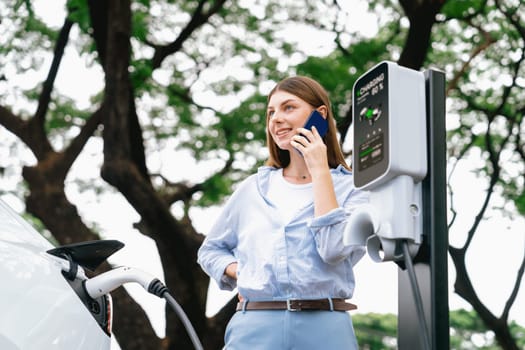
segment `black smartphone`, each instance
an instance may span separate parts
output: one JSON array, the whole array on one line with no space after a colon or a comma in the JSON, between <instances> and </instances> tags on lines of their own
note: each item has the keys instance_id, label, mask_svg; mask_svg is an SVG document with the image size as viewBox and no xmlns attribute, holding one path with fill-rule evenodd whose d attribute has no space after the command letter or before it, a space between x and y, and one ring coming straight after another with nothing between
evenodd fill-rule
<instances>
[{"instance_id":1,"label":"black smartphone","mask_svg":"<svg viewBox=\"0 0 525 350\"><path fill-rule=\"evenodd\" d=\"M304 128L310 130L312 129L312 126L315 126L317 130L321 137L325 135L328 130L328 123L326 119L321 115L321 113L316 110L313 110L303 127Z\"/></svg>"}]
</instances>

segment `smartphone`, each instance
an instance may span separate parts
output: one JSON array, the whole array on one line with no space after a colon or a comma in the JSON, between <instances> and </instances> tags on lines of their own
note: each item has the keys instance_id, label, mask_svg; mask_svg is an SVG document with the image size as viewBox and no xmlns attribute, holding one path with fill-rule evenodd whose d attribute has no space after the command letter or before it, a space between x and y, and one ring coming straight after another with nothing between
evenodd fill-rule
<instances>
[{"instance_id":1,"label":"smartphone","mask_svg":"<svg viewBox=\"0 0 525 350\"><path fill-rule=\"evenodd\" d=\"M315 126L317 130L321 137L325 137L324 136L328 130L328 123L326 119L321 115L321 113L316 110L313 110L303 127L304 128L310 130L312 129L312 126Z\"/></svg>"},{"instance_id":2,"label":"smartphone","mask_svg":"<svg viewBox=\"0 0 525 350\"><path fill-rule=\"evenodd\" d=\"M325 137L324 136L328 130L328 123L326 119L316 110L313 110L304 125L303 128L310 130L312 129L312 126L315 126L317 130L321 137ZM302 154L298 149L294 149L299 153L302 157ZM301 136L305 137L304 135L300 134Z\"/></svg>"}]
</instances>

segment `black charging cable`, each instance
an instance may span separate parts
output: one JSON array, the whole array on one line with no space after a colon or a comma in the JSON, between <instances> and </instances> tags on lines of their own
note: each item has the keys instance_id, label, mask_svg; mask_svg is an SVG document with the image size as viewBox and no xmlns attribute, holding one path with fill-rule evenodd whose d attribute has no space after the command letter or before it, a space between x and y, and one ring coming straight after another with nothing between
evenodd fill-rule
<instances>
[{"instance_id":1,"label":"black charging cable","mask_svg":"<svg viewBox=\"0 0 525 350\"><path fill-rule=\"evenodd\" d=\"M401 243L403 251L405 266L408 272L411 285L417 313L419 320L419 327L421 336L421 340L422 344L424 350L431 350L431 344L425 317L424 312L423 304L419 287L418 285L414 268L410 254L407 240L403 240Z\"/></svg>"},{"instance_id":2,"label":"black charging cable","mask_svg":"<svg viewBox=\"0 0 525 350\"><path fill-rule=\"evenodd\" d=\"M191 322L182 308L178 302L173 298L168 289L159 279L154 279L150 284L148 288L148 292L166 300L167 302L175 312L182 322L196 350L202 350L203 347Z\"/></svg>"}]
</instances>

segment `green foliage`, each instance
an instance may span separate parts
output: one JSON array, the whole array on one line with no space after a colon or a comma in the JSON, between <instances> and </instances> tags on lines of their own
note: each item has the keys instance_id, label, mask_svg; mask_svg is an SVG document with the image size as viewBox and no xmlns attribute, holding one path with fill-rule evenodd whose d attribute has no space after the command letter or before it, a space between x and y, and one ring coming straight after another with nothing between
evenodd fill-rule
<instances>
[{"instance_id":1,"label":"green foliage","mask_svg":"<svg viewBox=\"0 0 525 350\"><path fill-rule=\"evenodd\" d=\"M51 29L39 19L32 16L29 16L25 24L25 28L24 29L29 32L38 32L42 34L44 36L51 41L55 41L56 40L58 35L57 31Z\"/></svg>"},{"instance_id":2,"label":"green foliage","mask_svg":"<svg viewBox=\"0 0 525 350\"><path fill-rule=\"evenodd\" d=\"M148 12L149 8L137 8L132 15L132 36L140 41L144 41L147 39L148 31L148 26L149 16Z\"/></svg>"},{"instance_id":3,"label":"green foliage","mask_svg":"<svg viewBox=\"0 0 525 350\"><path fill-rule=\"evenodd\" d=\"M450 350L475 350L473 349L494 350L501 349L495 342L492 332L488 330L481 320L474 311L469 311L461 309L451 311L449 316L450 330ZM397 315L389 314L365 313L367 314L352 314L352 320L360 349L379 350L397 349ZM520 348L525 344L525 328L511 321L510 329Z\"/></svg>"},{"instance_id":4,"label":"green foliage","mask_svg":"<svg viewBox=\"0 0 525 350\"><path fill-rule=\"evenodd\" d=\"M217 174L202 183L203 194L195 203L195 205L203 207L207 207L218 203L227 195L231 193L231 188L233 181L227 177Z\"/></svg>"},{"instance_id":5,"label":"green foliage","mask_svg":"<svg viewBox=\"0 0 525 350\"><path fill-rule=\"evenodd\" d=\"M90 24L89 9L86 0L67 0L66 6L68 11L68 19L78 24L80 28L84 33L88 33L90 29Z\"/></svg>"},{"instance_id":6,"label":"green foliage","mask_svg":"<svg viewBox=\"0 0 525 350\"><path fill-rule=\"evenodd\" d=\"M356 314L352 315L352 319L356 335L360 349L379 350L391 350L396 349L397 325L397 316L392 314L386 314L368 313L366 314Z\"/></svg>"},{"instance_id":7,"label":"green foliage","mask_svg":"<svg viewBox=\"0 0 525 350\"><path fill-rule=\"evenodd\" d=\"M520 215L525 216L525 191L521 190L523 191L517 195L512 196L511 194L510 197L513 198L514 203Z\"/></svg>"},{"instance_id":8,"label":"green foliage","mask_svg":"<svg viewBox=\"0 0 525 350\"><path fill-rule=\"evenodd\" d=\"M515 322L513 320L510 324L510 331L516 341L518 349L524 349L525 347L525 328L523 325L519 325Z\"/></svg>"},{"instance_id":9,"label":"green foliage","mask_svg":"<svg viewBox=\"0 0 525 350\"><path fill-rule=\"evenodd\" d=\"M461 18L472 15L472 14L480 11L486 4L486 0L464 0L460 1L447 1L443 7L441 12L445 15L450 18Z\"/></svg>"},{"instance_id":10,"label":"green foliage","mask_svg":"<svg viewBox=\"0 0 525 350\"><path fill-rule=\"evenodd\" d=\"M146 91L152 92L154 88L149 81L153 72L150 61L145 59L139 59L131 61L130 74L130 78L133 86L136 90L138 95Z\"/></svg>"},{"instance_id":11,"label":"green foliage","mask_svg":"<svg viewBox=\"0 0 525 350\"><path fill-rule=\"evenodd\" d=\"M61 101L56 101L60 103L52 103L51 108L49 112L49 116L46 120L46 130L51 134L61 133L68 129L73 125L82 126L91 115L91 111L81 110L77 108L74 101L70 99L61 98Z\"/></svg>"},{"instance_id":12,"label":"green foliage","mask_svg":"<svg viewBox=\"0 0 525 350\"><path fill-rule=\"evenodd\" d=\"M30 1L20 1L15 4L11 4L14 8L6 8L2 14L2 21L0 22L2 35L0 39L0 65L6 73L8 64L14 67L17 72L32 72L32 70L39 70L43 62L41 55L44 50L48 50L51 46L51 42L57 38L57 31L50 28L38 18L35 15Z\"/></svg>"},{"instance_id":13,"label":"green foliage","mask_svg":"<svg viewBox=\"0 0 525 350\"><path fill-rule=\"evenodd\" d=\"M450 327L451 331L450 344L450 350L456 350L479 349L488 350L497 350L502 348L497 345L492 332L488 329L477 315L475 311L469 311L462 309L458 310L455 310L450 313ZM523 329L515 324L515 328L512 332L516 339L523 341Z\"/></svg>"},{"instance_id":14,"label":"green foliage","mask_svg":"<svg viewBox=\"0 0 525 350\"><path fill-rule=\"evenodd\" d=\"M486 327L484 326L482 321L478 318L476 313L473 311L469 311L462 309L458 310L452 311L450 319L450 327L454 329L463 330L467 330L475 332L479 332L486 331Z\"/></svg>"}]
</instances>

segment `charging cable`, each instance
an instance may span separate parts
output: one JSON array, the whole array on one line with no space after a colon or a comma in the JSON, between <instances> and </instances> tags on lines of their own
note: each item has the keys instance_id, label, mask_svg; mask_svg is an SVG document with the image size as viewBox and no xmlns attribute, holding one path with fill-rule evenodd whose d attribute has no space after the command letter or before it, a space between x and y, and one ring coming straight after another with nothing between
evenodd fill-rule
<instances>
[{"instance_id":1,"label":"charging cable","mask_svg":"<svg viewBox=\"0 0 525 350\"><path fill-rule=\"evenodd\" d=\"M403 251L404 259L406 268L408 272L411 285L415 302L417 314L418 314L419 322L420 333L422 336L423 350L430 350L431 348L429 335L425 317L424 312L423 304L419 287L417 281L409 250L407 240L402 240L401 243Z\"/></svg>"},{"instance_id":2,"label":"charging cable","mask_svg":"<svg viewBox=\"0 0 525 350\"><path fill-rule=\"evenodd\" d=\"M167 287L158 279L139 269L128 267L118 267L89 279L85 280L83 284L88 295L92 298L96 298L106 294L126 283L135 282L141 285L148 292L166 300L175 312L182 322L196 350L202 350L203 347L190 321L180 305L171 295Z\"/></svg>"}]
</instances>

